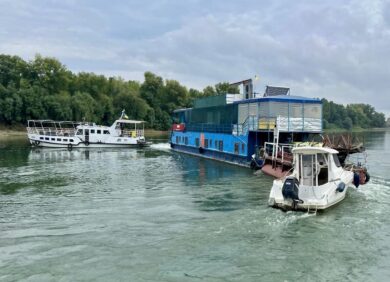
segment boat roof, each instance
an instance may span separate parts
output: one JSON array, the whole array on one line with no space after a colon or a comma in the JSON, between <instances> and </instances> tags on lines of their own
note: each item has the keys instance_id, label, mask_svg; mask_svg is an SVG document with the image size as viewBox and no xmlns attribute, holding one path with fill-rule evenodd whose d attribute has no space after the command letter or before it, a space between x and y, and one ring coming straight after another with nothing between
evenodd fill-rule
<instances>
[{"instance_id":1,"label":"boat roof","mask_svg":"<svg viewBox=\"0 0 390 282\"><path fill-rule=\"evenodd\" d=\"M249 103L258 102L267 102L271 101L282 102L303 103L307 103L322 104L321 100L317 98L311 98L300 96L283 95L279 95L277 96L273 96L254 98L241 100L233 102L235 104Z\"/></svg>"},{"instance_id":2,"label":"boat roof","mask_svg":"<svg viewBox=\"0 0 390 282\"><path fill-rule=\"evenodd\" d=\"M338 151L333 149L329 147L313 147L308 146L304 147L301 147L293 148L292 152L294 153L305 154L314 154L321 153L334 154L338 154Z\"/></svg>"},{"instance_id":3,"label":"boat roof","mask_svg":"<svg viewBox=\"0 0 390 282\"><path fill-rule=\"evenodd\" d=\"M121 119L116 120L117 123L123 123L134 124L138 124L145 123L145 121L133 120Z\"/></svg>"},{"instance_id":4,"label":"boat roof","mask_svg":"<svg viewBox=\"0 0 390 282\"><path fill-rule=\"evenodd\" d=\"M48 123L68 123L79 124L82 122L72 121L63 121L47 120L29 120L27 121L28 123L31 122Z\"/></svg>"}]
</instances>

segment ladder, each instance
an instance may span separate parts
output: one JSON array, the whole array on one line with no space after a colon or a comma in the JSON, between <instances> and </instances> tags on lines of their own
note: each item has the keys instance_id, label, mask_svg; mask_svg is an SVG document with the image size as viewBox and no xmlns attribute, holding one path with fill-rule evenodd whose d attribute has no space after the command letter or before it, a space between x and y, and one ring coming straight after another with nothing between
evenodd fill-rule
<instances>
[{"instance_id":1,"label":"ladder","mask_svg":"<svg viewBox=\"0 0 390 282\"><path fill-rule=\"evenodd\" d=\"M278 151L279 135L279 118L280 117L276 118L274 130L273 137L273 147L272 156L272 160L275 160L277 156Z\"/></svg>"}]
</instances>

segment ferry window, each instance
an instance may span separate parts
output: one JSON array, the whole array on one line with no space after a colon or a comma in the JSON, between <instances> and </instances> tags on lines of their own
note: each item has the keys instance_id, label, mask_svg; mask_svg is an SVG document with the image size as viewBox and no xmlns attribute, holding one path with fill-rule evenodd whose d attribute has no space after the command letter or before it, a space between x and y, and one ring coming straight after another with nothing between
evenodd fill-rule
<instances>
[{"instance_id":1,"label":"ferry window","mask_svg":"<svg viewBox=\"0 0 390 282\"><path fill-rule=\"evenodd\" d=\"M239 154L239 143L234 143L234 152L235 154Z\"/></svg>"},{"instance_id":2,"label":"ferry window","mask_svg":"<svg viewBox=\"0 0 390 282\"><path fill-rule=\"evenodd\" d=\"M43 140L45 138L41 137L40 136L40 140Z\"/></svg>"},{"instance_id":3,"label":"ferry window","mask_svg":"<svg viewBox=\"0 0 390 282\"><path fill-rule=\"evenodd\" d=\"M95 134L95 129L91 129L90 132L91 134Z\"/></svg>"},{"instance_id":4,"label":"ferry window","mask_svg":"<svg viewBox=\"0 0 390 282\"><path fill-rule=\"evenodd\" d=\"M209 139L204 139L204 147L207 148L208 148L209 141L207 140Z\"/></svg>"},{"instance_id":5,"label":"ferry window","mask_svg":"<svg viewBox=\"0 0 390 282\"><path fill-rule=\"evenodd\" d=\"M117 139L118 142L122 142L121 141L120 137L119 139Z\"/></svg>"},{"instance_id":6,"label":"ferry window","mask_svg":"<svg viewBox=\"0 0 390 282\"><path fill-rule=\"evenodd\" d=\"M246 144L242 143L241 148L242 153L245 153L245 145Z\"/></svg>"},{"instance_id":7,"label":"ferry window","mask_svg":"<svg viewBox=\"0 0 390 282\"><path fill-rule=\"evenodd\" d=\"M195 141L195 146L198 147L199 147L200 142L199 144L199 138L196 138Z\"/></svg>"},{"instance_id":8,"label":"ferry window","mask_svg":"<svg viewBox=\"0 0 390 282\"><path fill-rule=\"evenodd\" d=\"M51 141L55 141L55 138L51 138Z\"/></svg>"},{"instance_id":9,"label":"ferry window","mask_svg":"<svg viewBox=\"0 0 390 282\"><path fill-rule=\"evenodd\" d=\"M45 140L49 140L49 138L47 137L45 137Z\"/></svg>"},{"instance_id":10,"label":"ferry window","mask_svg":"<svg viewBox=\"0 0 390 282\"><path fill-rule=\"evenodd\" d=\"M218 147L219 151L223 151L223 141L220 140L219 142L219 146Z\"/></svg>"},{"instance_id":11,"label":"ferry window","mask_svg":"<svg viewBox=\"0 0 390 282\"><path fill-rule=\"evenodd\" d=\"M84 131L82 129L78 129L76 135L82 135L82 131Z\"/></svg>"},{"instance_id":12,"label":"ferry window","mask_svg":"<svg viewBox=\"0 0 390 282\"><path fill-rule=\"evenodd\" d=\"M338 157L337 154L333 154L334 161L337 167L341 167L341 165Z\"/></svg>"},{"instance_id":13,"label":"ferry window","mask_svg":"<svg viewBox=\"0 0 390 282\"><path fill-rule=\"evenodd\" d=\"M73 139L69 139L70 142L73 142Z\"/></svg>"},{"instance_id":14,"label":"ferry window","mask_svg":"<svg viewBox=\"0 0 390 282\"><path fill-rule=\"evenodd\" d=\"M104 129L103 134L109 134L109 131L107 130L105 130Z\"/></svg>"},{"instance_id":15,"label":"ferry window","mask_svg":"<svg viewBox=\"0 0 390 282\"><path fill-rule=\"evenodd\" d=\"M188 145L188 137L185 137L185 145Z\"/></svg>"},{"instance_id":16,"label":"ferry window","mask_svg":"<svg viewBox=\"0 0 390 282\"><path fill-rule=\"evenodd\" d=\"M64 142L67 142L69 140L67 139L63 139Z\"/></svg>"},{"instance_id":17,"label":"ferry window","mask_svg":"<svg viewBox=\"0 0 390 282\"><path fill-rule=\"evenodd\" d=\"M180 143L179 142L179 138L180 137L176 136L176 144Z\"/></svg>"},{"instance_id":18,"label":"ferry window","mask_svg":"<svg viewBox=\"0 0 390 282\"><path fill-rule=\"evenodd\" d=\"M101 134L101 130L97 130L97 134Z\"/></svg>"},{"instance_id":19,"label":"ferry window","mask_svg":"<svg viewBox=\"0 0 390 282\"><path fill-rule=\"evenodd\" d=\"M57 141L61 141L61 138L57 138Z\"/></svg>"}]
</instances>

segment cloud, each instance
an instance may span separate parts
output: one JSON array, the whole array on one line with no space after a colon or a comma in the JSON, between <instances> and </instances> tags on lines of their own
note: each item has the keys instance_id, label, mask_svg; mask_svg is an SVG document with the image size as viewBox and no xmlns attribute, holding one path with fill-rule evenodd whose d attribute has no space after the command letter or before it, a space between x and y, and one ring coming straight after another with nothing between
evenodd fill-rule
<instances>
[{"instance_id":1,"label":"cloud","mask_svg":"<svg viewBox=\"0 0 390 282\"><path fill-rule=\"evenodd\" d=\"M390 5L385 1L378 0L282 1L257 1L253 0L237 1L194 0L188 1L154 1L146 5L144 1L110 1L110 5L104 1L1 1L0 6L0 24L4 27L0 32L0 52L19 55L30 60L36 53L57 57L74 71L93 71L110 75L120 75L128 79L142 79L144 71L152 71L166 78L176 79L191 87L201 88L222 81L234 81L260 75L262 81L255 87L260 93L266 84L289 86L293 94L314 97L322 97L342 103L360 102L373 104L378 110L390 112L390 96L388 92L387 82L390 70L390 59L388 52L390 45Z\"/></svg>"}]
</instances>

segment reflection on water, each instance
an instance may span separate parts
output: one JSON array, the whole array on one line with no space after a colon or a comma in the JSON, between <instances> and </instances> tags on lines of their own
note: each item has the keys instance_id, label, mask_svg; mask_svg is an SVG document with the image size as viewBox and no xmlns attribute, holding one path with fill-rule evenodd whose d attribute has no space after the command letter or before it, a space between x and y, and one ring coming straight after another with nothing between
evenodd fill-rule
<instances>
[{"instance_id":1,"label":"reflection on water","mask_svg":"<svg viewBox=\"0 0 390 282\"><path fill-rule=\"evenodd\" d=\"M30 280L35 281L111 280L120 281L272 281L319 280L386 281L390 274L390 220L387 213L390 196L390 152L390 132L372 132L360 135L366 144L371 177L370 183L357 189L350 189L344 203L316 216L292 212L286 213L267 207L267 201L272 179L263 175L256 176L248 169L177 153L171 152L167 143L159 143L144 149L86 149L69 151L65 149L32 149L25 140L0 140L0 281Z\"/></svg>"}]
</instances>

